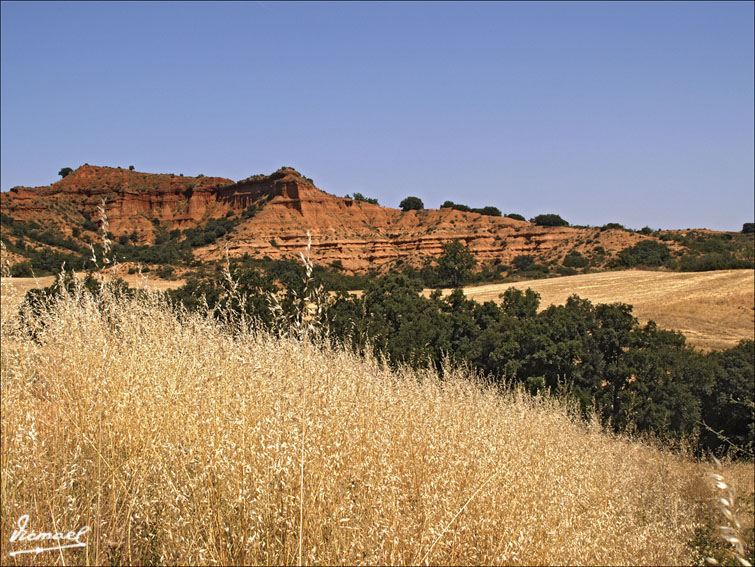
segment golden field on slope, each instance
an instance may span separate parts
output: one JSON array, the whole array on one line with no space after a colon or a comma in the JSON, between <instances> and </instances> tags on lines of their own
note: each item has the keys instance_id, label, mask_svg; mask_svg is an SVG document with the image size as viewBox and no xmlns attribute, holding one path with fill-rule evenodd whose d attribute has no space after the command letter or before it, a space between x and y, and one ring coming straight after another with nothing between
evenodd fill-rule
<instances>
[{"instance_id":1,"label":"golden field on slope","mask_svg":"<svg viewBox=\"0 0 755 567\"><path fill-rule=\"evenodd\" d=\"M480 302L492 300L498 302L500 294L511 286L524 290L530 288L541 294L541 309L553 304L564 304L570 295L576 294L595 303L623 302L634 306L634 314L643 324L652 319L662 328L682 331L692 345L706 350L731 348L741 340L755 338L755 270L729 270L687 273L631 270L587 274L556 278L467 287L463 290L467 296Z\"/></svg>"},{"instance_id":2,"label":"golden field on slope","mask_svg":"<svg viewBox=\"0 0 755 567\"><path fill-rule=\"evenodd\" d=\"M391 371L372 358L361 359L349 353L224 325L200 315L174 315L155 295L133 302L106 296L100 307L87 295L69 297L41 315L34 339L26 334L16 314L13 286L3 286L1 383L2 387L1 503L2 564L301 564L689 564L701 560L688 545L699 527L719 521L705 474L713 468L643 443L605 434L597 424L586 425L559 402L515 392L498 393L457 370L442 380L431 371ZM86 548L9 557L10 552L25 548L7 539L24 513L36 529L74 530L87 525ZM747 499L752 499L752 464L727 465L720 471ZM735 508L748 535L752 530L752 513Z\"/></svg>"}]
</instances>

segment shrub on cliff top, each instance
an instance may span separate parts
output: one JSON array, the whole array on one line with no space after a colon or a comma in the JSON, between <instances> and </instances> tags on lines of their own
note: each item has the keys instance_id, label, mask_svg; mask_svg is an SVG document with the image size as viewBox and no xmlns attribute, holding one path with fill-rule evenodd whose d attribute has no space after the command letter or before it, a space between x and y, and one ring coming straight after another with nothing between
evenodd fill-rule
<instances>
[{"instance_id":1,"label":"shrub on cliff top","mask_svg":"<svg viewBox=\"0 0 755 567\"><path fill-rule=\"evenodd\" d=\"M410 210L424 210L424 205L423 201L419 198L414 196L410 196L401 201L400 205L399 205L402 211L406 212Z\"/></svg>"},{"instance_id":2,"label":"shrub on cliff top","mask_svg":"<svg viewBox=\"0 0 755 567\"><path fill-rule=\"evenodd\" d=\"M649 267L658 267L667 263L671 257L670 249L666 245L654 240L644 240L639 242L634 246L623 249L619 254L617 258L619 265L626 267L644 266Z\"/></svg>"},{"instance_id":3,"label":"shrub on cliff top","mask_svg":"<svg viewBox=\"0 0 755 567\"><path fill-rule=\"evenodd\" d=\"M529 221L541 226L569 226L569 223L557 214L540 214Z\"/></svg>"},{"instance_id":4,"label":"shrub on cliff top","mask_svg":"<svg viewBox=\"0 0 755 567\"><path fill-rule=\"evenodd\" d=\"M353 196L353 200L357 201L364 202L371 204L378 205L378 199L365 197L364 195L359 192L354 192Z\"/></svg>"}]
</instances>

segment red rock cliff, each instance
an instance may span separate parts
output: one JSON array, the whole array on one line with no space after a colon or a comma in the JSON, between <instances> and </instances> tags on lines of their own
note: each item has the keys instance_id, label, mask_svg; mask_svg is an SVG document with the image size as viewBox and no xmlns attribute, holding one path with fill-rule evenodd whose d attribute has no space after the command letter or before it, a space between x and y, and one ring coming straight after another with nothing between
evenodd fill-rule
<instances>
[{"instance_id":1,"label":"red rock cliff","mask_svg":"<svg viewBox=\"0 0 755 567\"><path fill-rule=\"evenodd\" d=\"M313 234L313 260L325 264L338 261L348 270L385 269L401 263L420 265L425 257L441 255L443 243L460 238L481 262L489 261L507 264L518 254L532 254L540 262L557 261L573 247L585 253L599 244L610 254L640 240L642 236L618 230L579 229L568 227L539 227L523 221L446 209L403 212L399 210L334 196L320 190L293 169L283 168L270 175L255 175L238 182L216 177L187 177L171 174L150 174L115 168L84 165L51 186L31 188L18 187L0 195L2 212L14 218L56 227L68 236L85 218L98 219L97 206L105 199L110 231L117 236L136 232L139 242L153 242L156 222L169 230L192 228L214 218L230 216L240 221L228 239L228 250L233 255L249 254L276 258L298 254L306 244L306 232ZM194 252L198 258L215 259L224 255L226 243L217 242ZM251 218L242 219L242 213L253 203L259 211Z\"/></svg>"}]
</instances>

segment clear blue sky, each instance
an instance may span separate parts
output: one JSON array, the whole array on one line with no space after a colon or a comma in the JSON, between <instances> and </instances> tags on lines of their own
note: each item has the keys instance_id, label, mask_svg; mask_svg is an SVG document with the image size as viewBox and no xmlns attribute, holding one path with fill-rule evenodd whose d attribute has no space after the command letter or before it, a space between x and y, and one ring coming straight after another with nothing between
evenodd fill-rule
<instances>
[{"instance_id":1,"label":"clear blue sky","mask_svg":"<svg viewBox=\"0 0 755 567\"><path fill-rule=\"evenodd\" d=\"M492 205L528 216L555 211L574 224L622 223L629 227L739 229L754 216L754 53L753 2L589 3L146 3L2 2L0 171L2 191L16 185L45 185L57 180L60 167L88 164L136 167L139 171L215 175L237 179L291 165L315 180L318 186L338 196L358 191L394 208L406 195L417 195L432 209L448 199L474 206Z\"/></svg>"}]
</instances>

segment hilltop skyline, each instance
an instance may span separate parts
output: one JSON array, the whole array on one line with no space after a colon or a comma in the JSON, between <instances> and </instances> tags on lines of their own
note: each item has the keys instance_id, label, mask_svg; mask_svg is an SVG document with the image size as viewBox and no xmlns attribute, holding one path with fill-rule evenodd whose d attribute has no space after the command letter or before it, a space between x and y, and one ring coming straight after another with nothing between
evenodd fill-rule
<instances>
[{"instance_id":1,"label":"hilltop skyline","mask_svg":"<svg viewBox=\"0 0 755 567\"><path fill-rule=\"evenodd\" d=\"M2 3L2 146L0 152L1 187L46 185L59 179L58 169L85 164L129 167L146 172L229 177L236 180L290 165L336 196L357 191L395 208L406 195L417 195L432 209L449 199L475 207L489 205L530 218L540 213L557 212L572 224L599 225L616 221L628 227L738 229L753 218L753 120L753 3L612 3L459 4L119 3Z\"/></svg>"}]
</instances>

